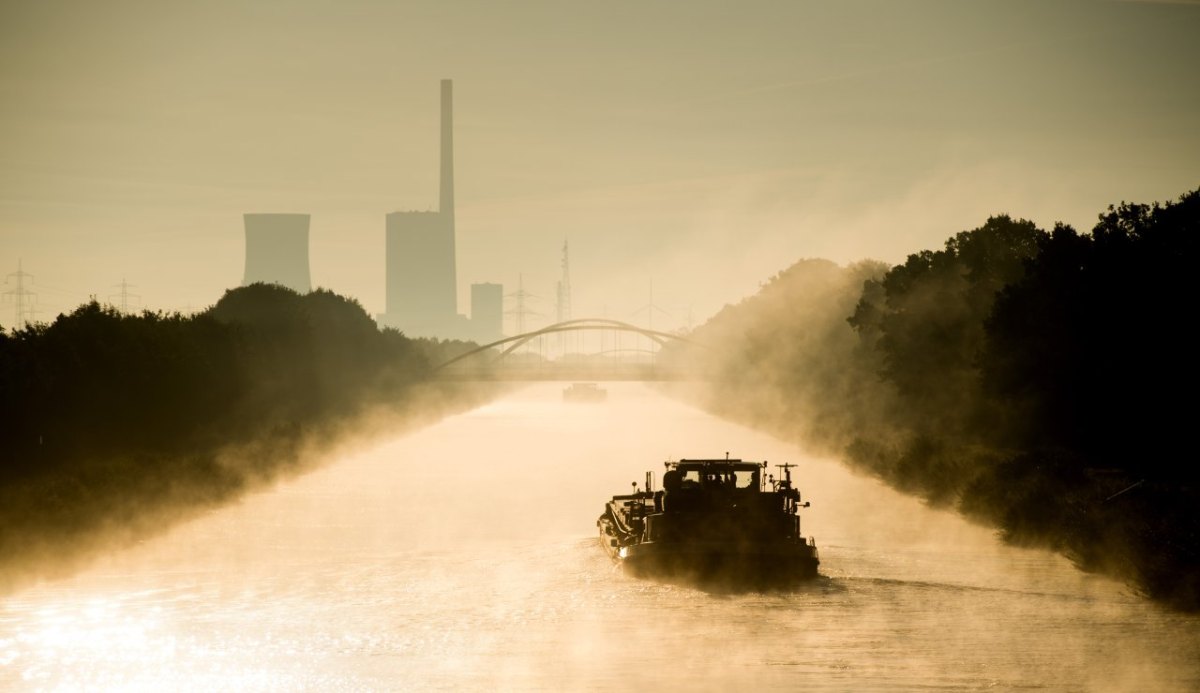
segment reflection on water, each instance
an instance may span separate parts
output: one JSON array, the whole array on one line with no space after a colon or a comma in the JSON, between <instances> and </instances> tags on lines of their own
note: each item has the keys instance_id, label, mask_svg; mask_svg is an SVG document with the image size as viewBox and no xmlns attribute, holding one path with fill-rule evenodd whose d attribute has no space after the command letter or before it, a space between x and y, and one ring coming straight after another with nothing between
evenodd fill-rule
<instances>
[{"instance_id":1,"label":"reflection on water","mask_svg":"<svg viewBox=\"0 0 1200 693\"><path fill-rule=\"evenodd\" d=\"M546 383L411 435L391 439L105 560L81 575L8 596L0 607L0 689L188 690L611 689L654 683L665 689L722 690L736 689L896 690L901 689L1197 690L1200 686L1200 619L1167 613L1101 578L1081 574L1055 555L1001 546L989 533L763 435L720 421L633 384L611 386L607 403L563 405L559 386ZM804 515L805 532L816 536L823 558L822 578L795 591L719 595L629 578L612 567L592 536L603 501L669 458L719 456L726 452L752 459L799 462L800 489L814 505Z\"/></svg>"}]
</instances>

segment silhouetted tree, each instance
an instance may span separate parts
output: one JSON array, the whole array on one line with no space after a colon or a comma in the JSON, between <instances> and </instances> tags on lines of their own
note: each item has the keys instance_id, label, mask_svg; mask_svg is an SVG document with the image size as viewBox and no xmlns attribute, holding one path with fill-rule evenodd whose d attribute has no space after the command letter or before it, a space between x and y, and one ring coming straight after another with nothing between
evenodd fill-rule
<instances>
[{"instance_id":1,"label":"silhouetted tree","mask_svg":"<svg viewBox=\"0 0 1200 693\"><path fill-rule=\"evenodd\" d=\"M877 283L868 283L849 323L879 351L882 362L881 375L896 387L902 403L897 415L905 417L905 424L921 434L931 433L940 437L974 437L983 412L979 410L977 357L984 343L984 324L998 290L1024 273L1024 261L1036 254L1039 240L1047 235L1028 221L1001 216L991 218L980 228L958 234L946 242L944 251L924 251L909 256L905 264L894 267Z\"/></svg>"},{"instance_id":2,"label":"silhouetted tree","mask_svg":"<svg viewBox=\"0 0 1200 693\"><path fill-rule=\"evenodd\" d=\"M92 301L48 324L34 324L7 334L0 330L0 419L5 425L4 446L0 447L0 558L13 561L35 545L58 546L104 527L135 525L165 503L211 503L237 492L252 479L266 477L297 460L296 448L306 433L331 430L372 403L403 403L409 387L426 378L430 359L445 359L444 347L435 342L419 346L394 330L379 331L358 302L322 289L303 295L279 286L259 284L228 291L214 307L193 317L147 311L131 316ZM221 451L232 446L261 448L264 453L222 458Z\"/></svg>"},{"instance_id":3,"label":"silhouetted tree","mask_svg":"<svg viewBox=\"0 0 1200 693\"><path fill-rule=\"evenodd\" d=\"M1025 446L1060 446L1083 453L1092 465L1118 468L1163 479L1197 480L1197 468L1190 455L1179 456L1189 446L1191 408L1173 405L1200 386L1195 348L1184 335L1194 281L1190 277L1200 238L1200 190L1165 205L1122 205L1103 214L1089 237L1061 225L1040 244L1040 253L1029 262L1026 275L1003 290L987 325L988 346L981 360L989 392L1020 412L1025 425L1019 443Z\"/></svg>"},{"instance_id":4,"label":"silhouetted tree","mask_svg":"<svg viewBox=\"0 0 1200 693\"><path fill-rule=\"evenodd\" d=\"M1027 221L999 216L949 239L942 250L919 251L885 273L866 273L859 291L829 290L846 271L806 260L769 281L758 294L722 311L693 335L711 346L718 374L708 401L716 411L815 443L840 447L848 460L905 489L996 524L1011 541L1056 547L1082 566L1121 577L1150 594L1188 608L1200 608L1200 488L1200 466L1190 444L1193 413L1190 398L1200 384L1200 365L1188 336L1200 225L1200 189L1164 205L1125 204L1107 209L1089 235L1059 224L1049 234ZM842 306L843 332L829 327L827 307Z\"/></svg>"}]
</instances>

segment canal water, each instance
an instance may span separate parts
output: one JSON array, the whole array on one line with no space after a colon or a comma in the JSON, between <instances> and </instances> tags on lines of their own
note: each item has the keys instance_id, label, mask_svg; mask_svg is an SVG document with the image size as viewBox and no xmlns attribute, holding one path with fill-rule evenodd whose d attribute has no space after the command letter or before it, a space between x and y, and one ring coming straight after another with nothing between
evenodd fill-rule
<instances>
[{"instance_id":1,"label":"canal water","mask_svg":"<svg viewBox=\"0 0 1200 693\"><path fill-rule=\"evenodd\" d=\"M0 690L633 690L1053 690L1142 691L1200 690L1200 618L1170 613L1105 579L1083 574L1054 554L1005 546L989 531L915 501L784 442L712 417L638 384L611 384L604 404L563 403L560 384L539 384L427 428L374 440L320 468L103 559L78 575L4 596L0 602ZM613 567L598 546L594 524L605 500L672 458L725 456L795 463L801 492L812 502L802 521L822 550L821 578L795 590L769 593L716 593L631 578Z\"/></svg>"}]
</instances>

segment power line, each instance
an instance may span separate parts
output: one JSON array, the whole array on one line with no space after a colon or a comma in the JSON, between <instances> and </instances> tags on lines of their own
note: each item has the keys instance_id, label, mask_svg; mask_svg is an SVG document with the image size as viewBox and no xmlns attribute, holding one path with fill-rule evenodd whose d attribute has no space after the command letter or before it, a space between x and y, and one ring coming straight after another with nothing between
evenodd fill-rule
<instances>
[{"instance_id":1,"label":"power line","mask_svg":"<svg viewBox=\"0 0 1200 693\"><path fill-rule=\"evenodd\" d=\"M569 265L569 252L568 243L565 239L562 250L561 271L561 278L557 285L556 308L557 322L561 323L571 319L572 308L570 304L572 300ZM559 350L564 357L570 349L569 344L571 337L570 333L557 334Z\"/></svg>"},{"instance_id":2,"label":"power line","mask_svg":"<svg viewBox=\"0 0 1200 693\"><path fill-rule=\"evenodd\" d=\"M670 318L671 314L654 303L653 281L651 278L649 288L649 303L633 312L634 317L644 311L647 313L648 330L653 330L653 320L654 312L657 311Z\"/></svg>"},{"instance_id":3,"label":"power line","mask_svg":"<svg viewBox=\"0 0 1200 693\"><path fill-rule=\"evenodd\" d=\"M122 289L118 294L109 295L110 302L115 296L120 296L120 301L119 308L122 313L128 312L128 305L130 297L140 300L141 296L136 294L130 294L128 291L129 288L136 288L136 286L130 284L123 278L121 283L113 286Z\"/></svg>"},{"instance_id":4,"label":"power line","mask_svg":"<svg viewBox=\"0 0 1200 693\"><path fill-rule=\"evenodd\" d=\"M536 299L538 297L525 291L523 287L523 275L519 274L517 291L506 295L505 297L515 299L516 305L513 310L505 311L505 315L513 315L516 319L516 334L524 334L526 331L526 317L530 315L542 315L528 308L526 304L526 299Z\"/></svg>"},{"instance_id":5,"label":"power line","mask_svg":"<svg viewBox=\"0 0 1200 693\"><path fill-rule=\"evenodd\" d=\"M571 289L569 267L569 254L568 243L565 239L562 250L561 271L561 278L557 286L557 299L556 306L557 322L563 322L571 319Z\"/></svg>"},{"instance_id":6,"label":"power line","mask_svg":"<svg viewBox=\"0 0 1200 693\"><path fill-rule=\"evenodd\" d=\"M35 306L37 294L25 288L25 279L33 280L33 275L23 271L21 261L19 258L17 271L6 276L6 285L10 278L16 277L16 288L4 292L5 299L13 302L15 306L14 330L23 328L31 322L36 311Z\"/></svg>"},{"instance_id":7,"label":"power line","mask_svg":"<svg viewBox=\"0 0 1200 693\"><path fill-rule=\"evenodd\" d=\"M653 282L651 278L649 288L649 303L633 313L636 315L644 311L647 313L647 328L652 332L654 328L653 323L654 312L657 311L670 318L671 314L654 303ZM653 364L658 351L652 347L651 362Z\"/></svg>"}]
</instances>

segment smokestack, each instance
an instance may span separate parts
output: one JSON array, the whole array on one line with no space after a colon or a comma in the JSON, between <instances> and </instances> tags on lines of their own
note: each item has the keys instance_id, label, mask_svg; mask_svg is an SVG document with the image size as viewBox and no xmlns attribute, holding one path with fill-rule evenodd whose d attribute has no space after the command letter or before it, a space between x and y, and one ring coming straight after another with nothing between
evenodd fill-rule
<instances>
[{"instance_id":1,"label":"smokestack","mask_svg":"<svg viewBox=\"0 0 1200 693\"><path fill-rule=\"evenodd\" d=\"M441 82L441 122L440 207L439 211L453 219L454 211L454 184L453 153L452 80L444 79Z\"/></svg>"}]
</instances>

